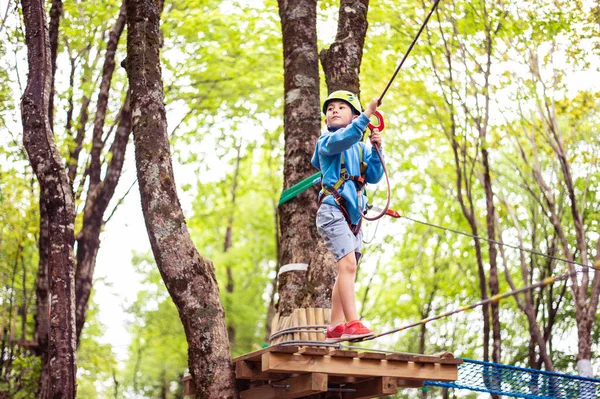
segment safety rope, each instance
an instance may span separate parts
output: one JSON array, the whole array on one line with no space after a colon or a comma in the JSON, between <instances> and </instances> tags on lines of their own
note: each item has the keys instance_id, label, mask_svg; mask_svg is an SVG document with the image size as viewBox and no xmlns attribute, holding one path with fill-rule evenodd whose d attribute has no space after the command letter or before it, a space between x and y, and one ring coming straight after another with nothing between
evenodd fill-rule
<instances>
[{"instance_id":1,"label":"safety rope","mask_svg":"<svg viewBox=\"0 0 600 399\"><path fill-rule=\"evenodd\" d=\"M436 9L440 0L436 0L433 5L430 11L410 45L394 72L391 78L388 82L385 88L378 99L378 105L381 105L382 100L398 74L411 51L415 45L433 13ZM360 194L358 195L359 209L362 218L369 221L374 221L379 219L385 215L389 208L391 199L391 192L387 168L384 161L380 150L378 146L374 146L377 155L383 167L387 185L387 199L386 204L380 213L372 217L367 217L362 211L362 199Z\"/></svg>"},{"instance_id":2,"label":"safety rope","mask_svg":"<svg viewBox=\"0 0 600 399\"><path fill-rule=\"evenodd\" d=\"M439 3L440 0L436 0L429 13L420 28L417 34L413 40L404 56L399 64L396 69L392 77L386 86L384 90L378 99L378 103L381 104L383 98L399 72L408 56L411 51L415 45L417 41Z\"/></svg>"},{"instance_id":3,"label":"safety rope","mask_svg":"<svg viewBox=\"0 0 600 399\"><path fill-rule=\"evenodd\" d=\"M401 215L402 218L409 220L413 222L460 235L461 235L495 244L501 246L519 250L535 255L542 256L554 260L575 265L594 270L600 270L600 263L596 265L591 266L575 261L565 259L520 246L510 244L479 236L458 230L453 229L409 217L405 215Z\"/></svg>"}]
</instances>

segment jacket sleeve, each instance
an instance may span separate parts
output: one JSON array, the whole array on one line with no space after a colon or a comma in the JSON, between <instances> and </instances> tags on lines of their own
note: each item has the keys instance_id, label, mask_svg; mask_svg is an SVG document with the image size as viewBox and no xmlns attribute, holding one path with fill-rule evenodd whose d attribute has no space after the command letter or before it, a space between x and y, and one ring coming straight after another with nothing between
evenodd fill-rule
<instances>
[{"instance_id":1,"label":"jacket sleeve","mask_svg":"<svg viewBox=\"0 0 600 399\"><path fill-rule=\"evenodd\" d=\"M332 133L325 134L319 138L319 154L329 156L338 154L343 152L362 139L364 131L369 123L369 119L362 113L359 117L353 120L349 125L344 128L341 128Z\"/></svg>"},{"instance_id":2,"label":"jacket sleeve","mask_svg":"<svg viewBox=\"0 0 600 399\"><path fill-rule=\"evenodd\" d=\"M374 147L369 151L365 151L365 161L368 165L365 175L366 181L368 183L374 184L378 183L381 179L384 173L383 167ZM385 158L381 149L380 150L383 158Z\"/></svg>"}]
</instances>

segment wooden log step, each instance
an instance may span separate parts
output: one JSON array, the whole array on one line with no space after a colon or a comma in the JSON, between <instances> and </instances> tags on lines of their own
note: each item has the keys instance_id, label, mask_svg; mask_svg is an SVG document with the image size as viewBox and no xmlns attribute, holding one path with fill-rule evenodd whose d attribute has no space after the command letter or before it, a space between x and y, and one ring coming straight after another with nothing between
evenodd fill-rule
<instances>
[{"instance_id":1,"label":"wooden log step","mask_svg":"<svg viewBox=\"0 0 600 399\"><path fill-rule=\"evenodd\" d=\"M386 355L386 360L391 361L397 361L404 362L413 361L416 356L416 355L412 354L402 353L392 353L394 354L390 354Z\"/></svg>"},{"instance_id":2,"label":"wooden log step","mask_svg":"<svg viewBox=\"0 0 600 399\"><path fill-rule=\"evenodd\" d=\"M332 357L346 357L353 358L358 357L359 353L358 351L352 350L348 350L334 349L329 351L328 355Z\"/></svg>"},{"instance_id":3,"label":"wooden log step","mask_svg":"<svg viewBox=\"0 0 600 399\"><path fill-rule=\"evenodd\" d=\"M375 352L360 352L357 357L361 359L371 359L380 360L385 359L387 355L385 353Z\"/></svg>"},{"instance_id":4,"label":"wooden log step","mask_svg":"<svg viewBox=\"0 0 600 399\"><path fill-rule=\"evenodd\" d=\"M325 347L303 347L297 352L300 354L310 356L324 356L328 354L329 352L329 348Z\"/></svg>"}]
</instances>

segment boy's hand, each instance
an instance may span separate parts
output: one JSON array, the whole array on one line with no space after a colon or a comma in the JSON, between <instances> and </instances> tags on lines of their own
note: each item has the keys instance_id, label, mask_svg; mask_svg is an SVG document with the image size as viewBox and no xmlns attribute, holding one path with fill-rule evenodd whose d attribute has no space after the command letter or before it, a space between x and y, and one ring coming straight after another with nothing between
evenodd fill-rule
<instances>
[{"instance_id":1,"label":"boy's hand","mask_svg":"<svg viewBox=\"0 0 600 399\"><path fill-rule=\"evenodd\" d=\"M371 143L373 147L381 148L382 140L382 138L379 132L379 128L374 128L370 134L369 137Z\"/></svg>"},{"instance_id":2,"label":"boy's hand","mask_svg":"<svg viewBox=\"0 0 600 399\"><path fill-rule=\"evenodd\" d=\"M364 112L366 116L370 118L377 109L378 106L382 104L378 104L378 99L373 99L367 106Z\"/></svg>"}]
</instances>

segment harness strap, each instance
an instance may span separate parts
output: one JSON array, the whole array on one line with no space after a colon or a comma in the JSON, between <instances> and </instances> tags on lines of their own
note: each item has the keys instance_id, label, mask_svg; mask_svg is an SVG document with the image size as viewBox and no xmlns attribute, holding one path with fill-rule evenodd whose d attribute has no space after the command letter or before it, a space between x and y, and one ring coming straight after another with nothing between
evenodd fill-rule
<instances>
[{"instance_id":1,"label":"harness strap","mask_svg":"<svg viewBox=\"0 0 600 399\"><path fill-rule=\"evenodd\" d=\"M344 155L342 152L340 170L340 177L330 188L323 185L318 198L318 205L319 207L327 195L332 195L336 203L342 211L343 214L352 232L355 236L359 233L362 222L362 217L357 224L352 224L351 219L345 205L346 200L342 196L339 191L343 185L348 180L352 180L356 187L359 196L366 183L365 176L368 165L363 159L363 147L359 143L360 175L358 176L349 175L346 168Z\"/></svg>"}]
</instances>

